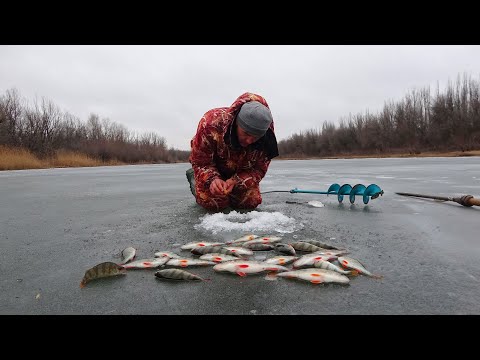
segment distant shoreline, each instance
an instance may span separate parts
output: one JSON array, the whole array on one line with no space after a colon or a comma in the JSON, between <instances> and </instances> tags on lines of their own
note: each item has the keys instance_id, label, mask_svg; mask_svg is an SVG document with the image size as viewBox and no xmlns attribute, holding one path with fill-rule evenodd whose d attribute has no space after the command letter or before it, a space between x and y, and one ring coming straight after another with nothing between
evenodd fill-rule
<instances>
[{"instance_id":1,"label":"distant shoreline","mask_svg":"<svg viewBox=\"0 0 480 360\"><path fill-rule=\"evenodd\" d=\"M15 170L49 169L60 168L88 167L107 166L141 165L164 164L157 162L145 162L132 164L117 162L103 162L89 158L82 155L68 156L57 162L47 161L40 161L30 154L25 155L24 152L18 156L22 161L13 159L12 153L0 154L0 171ZM273 161L292 160L315 160L338 159L352 159L375 158L414 158L437 157L465 157L480 156L480 150L474 150L470 151L432 152L422 152L417 154L403 153L381 154L361 155L357 154L322 157L278 157L273 159ZM175 161L167 164L180 163L189 164L189 161Z\"/></svg>"},{"instance_id":2,"label":"distant shoreline","mask_svg":"<svg viewBox=\"0 0 480 360\"><path fill-rule=\"evenodd\" d=\"M434 152L424 152L417 154L402 153L394 154L381 154L359 155L343 155L323 157L279 157L273 160L310 160L333 159L345 159L378 158L413 158L436 157L465 157L480 156L480 150L474 150L470 151L466 151Z\"/></svg>"}]
</instances>

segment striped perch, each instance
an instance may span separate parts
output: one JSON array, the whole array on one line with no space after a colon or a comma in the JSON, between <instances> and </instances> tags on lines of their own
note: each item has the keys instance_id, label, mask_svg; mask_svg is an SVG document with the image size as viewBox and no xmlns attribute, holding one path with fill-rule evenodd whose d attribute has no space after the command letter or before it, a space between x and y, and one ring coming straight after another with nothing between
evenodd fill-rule
<instances>
[{"instance_id":1,"label":"striped perch","mask_svg":"<svg viewBox=\"0 0 480 360\"><path fill-rule=\"evenodd\" d=\"M80 284L80 288L82 288L89 282L96 279L103 278L120 275L125 275L126 271L122 266L112 262L103 262L91 268L86 271L82 280Z\"/></svg>"},{"instance_id":2,"label":"striped perch","mask_svg":"<svg viewBox=\"0 0 480 360\"><path fill-rule=\"evenodd\" d=\"M163 279L175 280L192 281L204 281L204 279L196 275L181 269L163 269L165 270L160 270L156 272L154 274L156 278Z\"/></svg>"}]
</instances>

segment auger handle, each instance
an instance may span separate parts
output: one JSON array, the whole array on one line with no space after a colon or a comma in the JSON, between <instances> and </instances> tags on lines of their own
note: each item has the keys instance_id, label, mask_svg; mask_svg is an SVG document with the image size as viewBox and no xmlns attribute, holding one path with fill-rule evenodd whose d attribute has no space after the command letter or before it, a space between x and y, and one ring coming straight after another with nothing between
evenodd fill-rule
<instances>
[{"instance_id":1,"label":"auger handle","mask_svg":"<svg viewBox=\"0 0 480 360\"><path fill-rule=\"evenodd\" d=\"M475 198L471 195L465 195L459 198L453 198L453 202L454 201L462 205L467 207L476 206L480 206L480 199Z\"/></svg>"}]
</instances>

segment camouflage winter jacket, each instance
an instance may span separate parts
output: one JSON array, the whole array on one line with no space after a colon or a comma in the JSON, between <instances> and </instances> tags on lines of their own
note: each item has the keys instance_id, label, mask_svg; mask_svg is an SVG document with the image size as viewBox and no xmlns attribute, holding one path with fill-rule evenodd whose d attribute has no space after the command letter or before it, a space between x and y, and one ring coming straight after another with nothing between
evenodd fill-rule
<instances>
[{"instance_id":1,"label":"camouflage winter jacket","mask_svg":"<svg viewBox=\"0 0 480 360\"><path fill-rule=\"evenodd\" d=\"M273 120L265 135L256 142L244 148L239 145L236 132L235 119L238 112L243 104L250 101L258 101L268 107L267 103L262 96L251 93L243 93L230 107L216 108L208 111L199 122L196 135L191 139L191 154L189 160L195 172L195 182L207 192L212 181L217 178L225 180L232 177L236 182L235 187L247 189L258 185L266 173L272 158L278 156L278 150Z\"/></svg>"}]
</instances>

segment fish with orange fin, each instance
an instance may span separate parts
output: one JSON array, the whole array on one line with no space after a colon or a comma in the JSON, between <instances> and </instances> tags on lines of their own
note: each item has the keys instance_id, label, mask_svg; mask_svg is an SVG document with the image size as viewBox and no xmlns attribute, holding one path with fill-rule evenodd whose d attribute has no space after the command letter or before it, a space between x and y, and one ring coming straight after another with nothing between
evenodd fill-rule
<instances>
[{"instance_id":1,"label":"fish with orange fin","mask_svg":"<svg viewBox=\"0 0 480 360\"><path fill-rule=\"evenodd\" d=\"M261 237L243 243L241 246L244 247L249 248L250 245L257 244L269 244L273 245L281 240L283 238L277 237Z\"/></svg>"},{"instance_id":2,"label":"fish with orange fin","mask_svg":"<svg viewBox=\"0 0 480 360\"><path fill-rule=\"evenodd\" d=\"M298 259L298 257L294 256L274 256L264 261L265 263L272 264L281 265L285 265L289 264Z\"/></svg>"},{"instance_id":3,"label":"fish with orange fin","mask_svg":"<svg viewBox=\"0 0 480 360\"><path fill-rule=\"evenodd\" d=\"M351 274L351 271L347 271L336 265L324 260L315 260L314 264L312 265L316 268L319 268L328 270L335 271L342 274L347 275Z\"/></svg>"},{"instance_id":4,"label":"fish with orange fin","mask_svg":"<svg viewBox=\"0 0 480 360\"><path fill-rule=\"evenodd\" d=\"M283 266L274 264L269 264L264 262L254 261L237 260L235 261L229 261L220 263L214 266L212 270L219 272L227 272L234 273L238 275L243 277L249 274L256 274L266 272L274 272L289 271L289 269Z\"/></svg>"},{"instance_id":5,"label":"fish with orange fin","mask_svg":"<svg viewBox=\"0 0 480 360\"><path fill-rule=\"evenodd\" d=\"M210 261L202 260L190 258L172 258L174 259L169 259L167 263L164 265L169 266L180 267L199 266L203 266L214 265L217 263Z\"/></svg>"},{"instance_id":6,"label":"fish with orange fin","mask_svg":"<svg viewBox=\"0 0 480 360\"><path fill-rule=\"evenodd\" d=\"M184 250L191 250L198 247L217 246L226 244L219 242L191 242L181 246L181 249Z\"/></svg>"},{"instance_id":7,"label":"fish with orange fin","mask_svg":"<svg viewBox=\"0 0 480 360\"><path fill-rule=\"evenodd\" d=\"M239 244L255 239L259 237L258 235L250 234L248 234L236 239L231 241L227 241L226 244Z\"/></svg>"},{"instance_id":8,"label":"fish with orange fin","mask_svg":"<svg viewBox=\"0 0 480 360\"><path fill-rule=\"evenodd\" d=\"M235 253L241 257L246 256L250 256L254 254L252 250L242 247L229 246L225 246L224 248L231 251Z\"/></svg>"},{"instance_id":9,"label":"fish with orange fin","mask_svg":"<svg viewBox=\"0 0 480 360\"><path fill-rule=\"evenodd\" d=\"M264 240L266 240L270 242L275 242L279 241L284 237L273 235L266 235L258 237Z\"/></svg>"},{"instance_id":10,"label":"fish with orange fin","mask_svg":"<svg viewBox=\"0 0 480 360\"><path fill-rule=\"evenodd\" d=\"M330 255L341 256L349 253L349 251L345 249L336 250L330 249L323 249L313 252L315 253L327 255Z\"/></svg>"},{"instance_id":11,"label":"fish with orange fin","mask_svg":"<svg viewBox=\"0 0 480 360\"><path fill-rule=\"evenodd\" d=\"M329 270L316 268L307 268L309 269L304 269L285 272L279 273L275 276L282 277L293 279L297 279L311 282L313 284L330 283L349 284L350 280L348 277L337 272Z\"/></svg>"},{"instance_id":12,"label":"fish with orange fin","mask_svg":"<svg viewBox=\"0 0 480 360\"><path fill-rule=\"evenodd\" d=\"M125 275L126 271L123 266L112 262L103 262L91 268L86 271L82 280L81 279L80 288L86 287L84 286L91 281L96 279L110 277L120 275Z\"/></svg>"},{"instance_id":13,"label":"fish with orange fin","mask_svg":"<svg viewBox=\"0 0 480 360\"><path fill-rule=\"evenodd\" d=\"M210 253L200 256L199 259L202 260L211 261L217 263L228 261L233 261L238 260L238 257L217 253Z\"/></svg>"},{"instance_id":14,"label":"fish with orange fin","mask_svg":"<svg viewBox=\"0 0 480 360\"><path fill-rule=\"evenodd\" d=\"M384 278L382 277L384 276L380 275L373 274L367 270L363 264L358 260L353 258L344 256L337 257L339 262L343 268L349 269L352 271L352 275L356 275L360 274L379 279Z\"/></svg>"},{"instance_id":15,"label":"fish with orange fin","mask_svg":"<svg viewBox=\"0 0 480 360\"><path fill-rule=\"evenodd\" d=\"M337 259L337 255L328 255L320 253L313 253L305 255L304 255L297 260L292 265L294 269L313 267L315 261L323 260L324 261L329 261Z\"/></svg>"},{"instance_id":16,"label":"fish with orange fin","mask_svg":"<svg viewBox=\"0 0 480 360\"><path fill-rule=\"evenodd\" d=\"M171 258L166 257L158 257L156 258L141 259L122 265L126 269L139 269L156 268L161 266L167 263L170 259Z\"/></svg>"}]
</instances>

